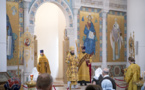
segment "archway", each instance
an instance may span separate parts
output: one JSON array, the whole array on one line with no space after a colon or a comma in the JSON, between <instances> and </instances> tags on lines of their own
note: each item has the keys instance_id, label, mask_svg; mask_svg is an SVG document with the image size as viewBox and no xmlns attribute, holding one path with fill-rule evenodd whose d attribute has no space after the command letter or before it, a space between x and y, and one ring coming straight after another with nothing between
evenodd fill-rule
<instances>
[{"instance_id":1,"label":"archway","mask_svg":"<svg viewBox=\"0 0 145 90\"><path fill-rule=\"evenodd\" d=\"M42 4L38 9L35 16L35 22L34 33L37 37L38 43L38 56L39 54L39 50L43 49L45 54L48 59L50 66L51 72L51 76L52 74L53 78L63 78L63 44L64 30L66 25L65 18L65 17L61 9L56 5L55 4L46 2L47 3Z\"/></svg>"},{"instance_id":2,"label":"archway","mask_svg":"<svg viewBox=\"0 0 145 90\"><path fill-rule=\"evenodd\" d=\"M58 1L60 0L37 0L35 1L34 2L31 6L29 12L29 31L33 33L32 34L34 33L35 21L35 15L37 11L37 10L43 3L50 2L56 5L61 9L65 16L66 24L66 28L64 28L68 30L69 28L72 32L73 22L73 16L72 12L70 8L66 3L64 0ZM64 71L58 71L62 73ZM59 78L61 77L56 77ZM60 66L60 63L59 64Z\"/></svg>"},{"instance_id":3,"label":"archway","mask_svg":"<svg viewBox=\"0 0 145 90\"><path fill-rule=\"evenodd\" d=\"M30 8L29 13L29 23L31 26L34 26L35 19L35 15L37 10L43 3L47 2L51 2L55 4L59 7L60 7L64 14L66 19L66 28L74 27L73 26L73 14L70 8L66 3L64 0L58 1L60 0L36 0L32 5ZM32 28L34 27L30 27Z\"/></svg>"}]
</instances>

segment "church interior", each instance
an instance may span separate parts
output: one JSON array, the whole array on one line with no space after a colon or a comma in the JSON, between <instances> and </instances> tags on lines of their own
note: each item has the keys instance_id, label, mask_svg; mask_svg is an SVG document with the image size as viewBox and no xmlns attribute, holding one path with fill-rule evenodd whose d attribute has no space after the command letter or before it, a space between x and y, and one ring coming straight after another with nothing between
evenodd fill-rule
<instances>
[{"instance_id":1,"label":"church interior","mask_svg":"<svg viewBox=\"0 0 145 90\"><path fill-rule=\"evenodd\" d=\"M44 72L50 74L53 79L53 83L52 90L84 90L89 85L93 84L92 81L94 77L98 74L96 70L107 68L109 69L109 76L115 81L116 85L116 90L126 90L127 87L130 90L145 90L140 88L145 87L145 62L144 64L145 56L145 44L144 40L145 36L143 33L145 33L145 0L0 0L0 90L15 90L13 89L4 89L10 80L17 79L21 88L17 90L37 90L36 84L37 76L43 72L42 66L43 67L45 68ZM130 89L130 84L126 81L128 74L133 73L134 69L128 73L129 69L132 64L130 64L129 57L133 57L131 58L134 59L134 63L140 67L140 71L137 71L139 74L138 80L131 84L136 85L136 89ZM87 78L89 83L83 85L77 81L81 80L84 81L83 77ZM77 85L77 88L69 86L67 85L70 80L72 85ZM71 81L70 76L73 75L73 79L77 82ZM46 65L43 66L42 62ZM107 90L106 88L101 90ZM114 90L113 88L108 90ZM85 56L80 56L85 54ZM40 61L45 59L44 61Z\"/></svg>"}]
</instances>

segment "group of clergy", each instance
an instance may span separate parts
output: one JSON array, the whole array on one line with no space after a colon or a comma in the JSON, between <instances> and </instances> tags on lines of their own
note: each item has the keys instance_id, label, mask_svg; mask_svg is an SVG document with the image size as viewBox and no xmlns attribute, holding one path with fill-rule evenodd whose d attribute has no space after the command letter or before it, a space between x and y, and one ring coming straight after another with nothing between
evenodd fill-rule
<instances>
[{"instance_id":1,"label":"group of clergy","mask_svg":"<svg viewBox=\"0 0 145 90\"><path fill-rule=\"evenodd\" d=\"M92 56L86 53L85 52L85 46L80 47L82 48L80 55L79 53L77 58L76 54L75 56L74 49L74 47L72 47L74 46L70 47L70 51L67 56L66 61L66 62L68 66L66 74L67 76L68 86L69 88L70 84L74 86L75 88L77 84L78 81L80 84L81 85L87 85L87 83L89 83L91 79L91 71L90 73L92 58L90 57ZM40 74L42 73L46 73L51 74L50 68L48 60L44 54L44 51L42 50L40 50L40 54L39 59L37 66L37 69Z\"/></svg>"},{"instance_id":2,"label":"group of clergy","mask_svg":"<svg viewBox=\"0 0 145 90\"><path fill-rule=\"evenodd\" d=\"M85 85L87 85L87 83L90 83L91 75L90 71L91 65L92 60L91 55L90 55L86 53L85 52L85 46L80 47L82 48L81 53L76 56L74 53L74 47L72 47L74 46L70 47L70 51L67 56L66 61L66 62L68 66L66 74L67 75L68 87L71 87L72 84L74 88L78 88L76 87L78 81L82 87L83 83Z\"/></svg>"},{"instance_id":3,"label":"group of clergy","mask_svg":"<svg viewBox=\"0 0 145 90\"><path fill-rule=\"evenodd\" d=\"M92 60L92 56L89 54L85 53L85 46L82 46L81 49L81 53L80 53L76 56L74 52L74 47L70 47L70 51L67 56L66 61L66 62L68 66L66 74L67 75L68 87L71 87L72 84L76 89L77 86L78 81L82 87L83 83L85 84L83 85L87 85L88 81L89 83L91 79L90 69L91 65L90 67ZM131 57L128 58L130 65L130 66L124 70L124 78L128 85L128 90L137 90L137 86L134 84L132 83L138 81L139 81L140 77L140 67L136 64L135 63L135 59ZM51 74L50 68L48 60L44 54L44 51L42 50L40 50L40 54L39 61L37 65L37 69L40 74L42 73L46 73Z\"/></svg>"}]
</instances>

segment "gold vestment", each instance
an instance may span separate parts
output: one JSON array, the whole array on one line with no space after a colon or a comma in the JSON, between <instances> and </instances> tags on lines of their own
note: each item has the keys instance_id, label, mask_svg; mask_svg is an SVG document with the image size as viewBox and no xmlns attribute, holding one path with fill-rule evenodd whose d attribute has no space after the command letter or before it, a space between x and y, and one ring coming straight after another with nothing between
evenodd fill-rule
<instances>
[{"instance_id":1,"label":"gold vestment","mask_svg":"<svg viewBox=\"0 0 145 90\"><path fill-rule=\"evenodd\" d=\"M50 68L48 60L45 55L41 56L40 54L39 59L39 61L37 65L37 69L40 74L45 73L51 74Z\"/></svg>"},{"instance_id":2,"label":"gold vestment","mask_svg":"<svg viewBox=\"0 0 145 90\"><path fill-rule=\"evenodd\" d=\"M66 59L66 63L68 64L67 72L66 73L67 77L67 81L71 81L72 86L73 85L76 85L78 80L78 69L77 71L78 60L75 55L71 55L69 52Z\"/></svg>"},{"instance_id":3,"label":"gold vestment","mask_svg":"<svg viewBox=\"0 0 145 90\"><path fill-rule=\"evenodd\" d=\"M140 67L136 64L131 64L127 69L126 73L125 74L125 80L128 84L128 90L137 90L137 85L134 84L134 82L139 81L140 75Z\"/></svg>"},{"instance_id":4,"label":"gold vestment","mask_svg":"<svg viewBox=\"0 0 145 90\"><path fill-rule=\"evenodd\" d=\"M81 65L78 72L78 81L84 81L82 80L90 82L90 76L89 69L89 65L88 67L86 61L84 61ZM88 53L83 53L85 54L81 53L78 55L79 61ZM88 59L90 63L92 62L92 58L90 58ZM86 60L87 60L87 59L86 58Z\"/></svg>"}]
</instances>

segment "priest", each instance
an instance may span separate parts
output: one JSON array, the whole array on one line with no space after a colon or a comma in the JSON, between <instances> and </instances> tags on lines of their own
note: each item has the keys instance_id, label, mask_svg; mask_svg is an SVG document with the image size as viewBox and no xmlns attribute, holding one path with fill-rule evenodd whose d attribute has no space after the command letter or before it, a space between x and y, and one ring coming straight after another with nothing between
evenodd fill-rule
<instances>
[{"instance_id":1,"label":"priest","mask_svg":"<svg viewBox=\"0 0 145 90\"><path fill-rule=\"evenodd\" d=\"M137 85L133 84L135 82L139 81L140 77L140 65L139 67L136 63L135 65L135 62L134 58L130 57L128 58L129 60L130 65L126 70L126 71L124 75L125 75L125 81L127 82L128 86L128 90L137 90Z\"/></svg>"},{"instance_id":2,"label":"priest","mask_svg":"<svg viewBox=\"0 0 145 90\"><path fill-rule=\"evenodd\" d=\"M46 73L51 74L49 63L47 58L44 54L44 52L45 51L41 50L40 51L39 61L37 65L37 69L39 73L39 74Z\"/></svg>"}]
</instances>

